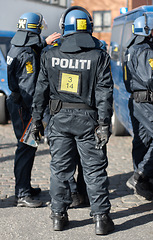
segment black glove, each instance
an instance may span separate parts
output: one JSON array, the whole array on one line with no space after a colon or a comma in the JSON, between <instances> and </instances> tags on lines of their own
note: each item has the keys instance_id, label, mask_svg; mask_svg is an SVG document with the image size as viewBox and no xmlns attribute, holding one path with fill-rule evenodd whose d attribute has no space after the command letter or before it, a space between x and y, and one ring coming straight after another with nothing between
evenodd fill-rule
<instances>
[{"instance_id":1,"label":"black glove","mask_svg":"<svg viewBox=\"0 0 153 240\"><path fill-rule=\"evenodd\" d=\"M32 120L32 124L31 131L32 136L37 143L39 143L41 139L41 136L44 136L44 128L42 123L41 120L37 120L37 121Z\"/></svg>"},{"instance_id":2,"label":"black glove","mask_svg":"<svg viewBox=\"0 0 153 240\"><path fill-rule=\"evenodd\" d=\"M95 137L96 143L95 148L98 149L102 149L102 148L108 141L111 134L110 135L109 126L107 125L99 125L95 130Z\"/></svg>"}]
</instances>

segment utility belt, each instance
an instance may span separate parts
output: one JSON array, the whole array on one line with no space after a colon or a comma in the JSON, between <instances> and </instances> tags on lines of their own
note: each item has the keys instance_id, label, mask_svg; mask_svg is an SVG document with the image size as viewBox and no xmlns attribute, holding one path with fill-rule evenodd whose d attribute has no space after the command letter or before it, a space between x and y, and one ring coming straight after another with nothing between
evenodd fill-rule
<instances>
[{"instance_id":1,"label":"utility belt","mask_svg":"<svg viewBox=\"0 0 153 240\"><path fill-rule=\"evenodd\" d=\"M52 116L59 112L62 109L78 109L93 110L93 107L92 109L89 105L82 103L76 103L62 102L61 100L57 100L53 99L55 100L49 100L49 103L50 115L52 115Z\"/></svg>"},{"instance_id":2,"label":"utility belt","mask_svg":"<svg viewBox=\"0 0 153 240\"><path fill-rule=\"evenodd\" d=\"M136 91L131 94L131 97L135 99L134 100L138 103L140 102L153 103L153 92L152 92L148 90L144 91Z\"/></svg>"}]
</instances>

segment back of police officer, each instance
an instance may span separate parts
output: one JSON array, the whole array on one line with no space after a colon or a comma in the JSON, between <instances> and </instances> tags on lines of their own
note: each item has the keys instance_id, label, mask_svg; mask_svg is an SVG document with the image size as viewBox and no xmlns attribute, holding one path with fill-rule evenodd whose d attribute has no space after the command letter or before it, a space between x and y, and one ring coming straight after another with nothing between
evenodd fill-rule
<instances>
[{"instance_id":1,"label":"back of police officer","mask_svg":"<svg viewBox=\"0 0 153 240\"><path fill-rule=\"evenodd\" d=\"M30 181L31 181L31 172L35 156L36 148L25 144L19 141L24 132L31 118L31 107L37 79L40 68L40 57L41 51L47 44L51 44L51 40L55 40L54 38L52 39L51 35L45 40L43 42L40 36L43 22L43 15L36 13L29 12L23 14L20 18L18 24L18 29L16 33L11 42L12 46L9 52L7 57L8 73L8 84L11 91L11 94L7 100L7 104L16 137L18 141L17 147L15 155L14 171L15 177L15 195L17 199L17 206L34 207L38 207L42 205L41 201L32 199L32 197L40 193L41 189L39 188L32 188Z\"/></svg>"},{"instance_id":2,"label":"back of police officer","mask_svg":"<svg viewBox=\"0 0 153 240\"><path fill-rule=\"evenodd\" d=\"M148 200L153 200L153 186L151 180L153 177L153 123L153 77L152 73L153 69L153 13L147 13L140 17L135 20L133 26L133 33L134 33L132 37L127 45L127 51L125 56L124 69L124 80L127 91L131 93L131 97L129 100L129 106L131 119L134 133L132 154L133 158L134 173L131 178L127 182L127 186L132 189L133 189L140 195L144 197Z\"/></svg>"},{"instance_id":3,"label":"back of police officer","mask_svg":"<svg viewBox=\"0 0 153 240\"><path fill-rule=\"evenodd\" d=\"M52 158L51 163L51 174L50 185L51 205L53 225L53 230L62 230L68 222L67 210L72 201L68 181L73 175L75 170L75 166L76 146L79 153L82 166L91 208L91 215L94 218L96 234L102 235L108 233L114 229L114 223L108 215L111 207L108 195L108 180L106 170L108 163L106 152L106 144L110 135L109 129L112 115L112 104L113 84L110 69L110 59L108 54L103 50L101 50L101 45L100 41L92 36L92 18L85 9L78 6L75 6L68 9L61 18L60 25L63 30L63 42L61 46L50 50L42 56L40 72L33 101L33 111L32 115L33 121L33 126L32 130L35 140L39 139L39 134L42 116L47 100L50 99L50 112L52 117L49 123L49 133L50 149Z\"/></svg>"}]
</instances>

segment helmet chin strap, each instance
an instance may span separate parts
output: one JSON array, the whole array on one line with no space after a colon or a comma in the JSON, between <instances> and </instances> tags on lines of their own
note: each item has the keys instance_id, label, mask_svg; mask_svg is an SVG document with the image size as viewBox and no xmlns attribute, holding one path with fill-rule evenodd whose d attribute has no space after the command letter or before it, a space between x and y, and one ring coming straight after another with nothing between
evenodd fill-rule
<instances>
[{"instance_id":1,"label":"helmet chin strap","mask_svg":"<svg viewBox=\"0 0 153 240\"><path fill-rule=\"evenodd\" d=\"M144 12L145 20L145 25L144 29L146 33L147 34L148 34L150 29L147 24L147 16Z\"/></svg>"}]
</instances>

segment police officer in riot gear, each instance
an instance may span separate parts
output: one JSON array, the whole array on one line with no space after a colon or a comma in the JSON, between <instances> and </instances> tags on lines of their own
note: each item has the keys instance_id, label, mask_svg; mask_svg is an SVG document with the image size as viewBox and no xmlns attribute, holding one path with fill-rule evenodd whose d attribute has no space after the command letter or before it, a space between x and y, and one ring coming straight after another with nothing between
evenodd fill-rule
<instances>
[{"instance_id":1,"label":"police officer in riot gear","mask_svg":"<svg viewBox=\"0 0 153 240\"><path fill-rule=\"evenodd\" d=\"M89 202L87 194L85 182L84 181L82 167L80 161L80 157L76 149L75 162L76 160L77 173L77 177L72 176L69 180L69 183L71 191L72 202L70 206L70 208L75 208L81 205L82 206L89 206ZM44 130L44 142L45 144L49 144L48 133L49 135L49 125L48 125L50 117L51 117L50 112L49 106L47 105L43 115L43 125L46 126ZM62 39L60 38L54 41L52 46L50 47L54 47L61 46L62 42Z\"/></svg>"},{"instance_id":2,"label":"police officer in riot gear","mask_svg":"<svg viewBox=\"0 0 153 240\"><path fill-rule=\"evenodd\" d=\"M109 200L108 187L108 179L106 170L108 163L106 152L106 147L110 134L110 125L112 113L112 107L113 85L110 68L110 58L106 51L102 50L100 41L92 36L92 19L90 15L84 8L78 6L74 6L66 10L67 11L61 16L60 25L63 30L63 36L64 40L61 46L48 51L42 56L41 63L41 67L35 92L33 102L33 114L32 112L33 123L32 132L35 140L39 139L39 134L41 125L41 121L46 104L50 99L50 112L52 117L49 123L50 132L49 133L50 149L52 158L51 163L50 193L51 197L51 217L53 221L53 229L57 231L63 230L64 226L68 223L68 217L67 210L72 202L68 180L73 176L75 169L75 165L76 147L80 157L82 166L91 208L91 216L93 216L96 234L100 235L107 234L114 230L114 224L109 215L111 205Z\"/></svg>"},{"instance_id":3,"label":"police officer in riot gear","mask_svg":"<svg viewBox=\"0 0 153 240\"><path fill-rule=\"evenodd\" d=\"M51 45L54 40L60 36L60 34L55 33L49 36L43 41L40 36L41 31L43 26L43 18L42 14L29 12L23 14L20 18L18 22L18 29L16 33L11 42L12 46L9 52L7 57L8 73L8 84L11 91L11 94L7 100L7 104L16 137L18 141L15 156L14 170L15 178L15 194L17 201L17 206L34 207L38 207L42 205L42 202L38 200L34 200L32 197L40 193L41 189L39 188L32 188L30 181L31 181L31 172L34 160L36 149L35 147L29 146L19 141L23 134L28 123L31 118L31 107L37 79L40 67L40 57L41 51L47 44Z\"/></svg>"},{"instance_id":4,"label":"police officer in riot gear","mask_svg":"<svg viewBox=\"0 0 153 240\"><path fill-rule=\"evenodd\" d=\"M132 153L133 161L134 173L131 178L127 182L127 186L132 189L136 190L136 193L144 197L148 200L153 200L153 187L152 183L153 173L153 123L152 125L153 119L153 67L153 13L145 13L144 15L139 17L134 21L133 26L133 35L127 45L127 50L125 55L124 70L124 80L127 91L131 93L131 97L129 100L129 107L134 136L133 139L133 146Z\"/></svg>"}]
</instances>

